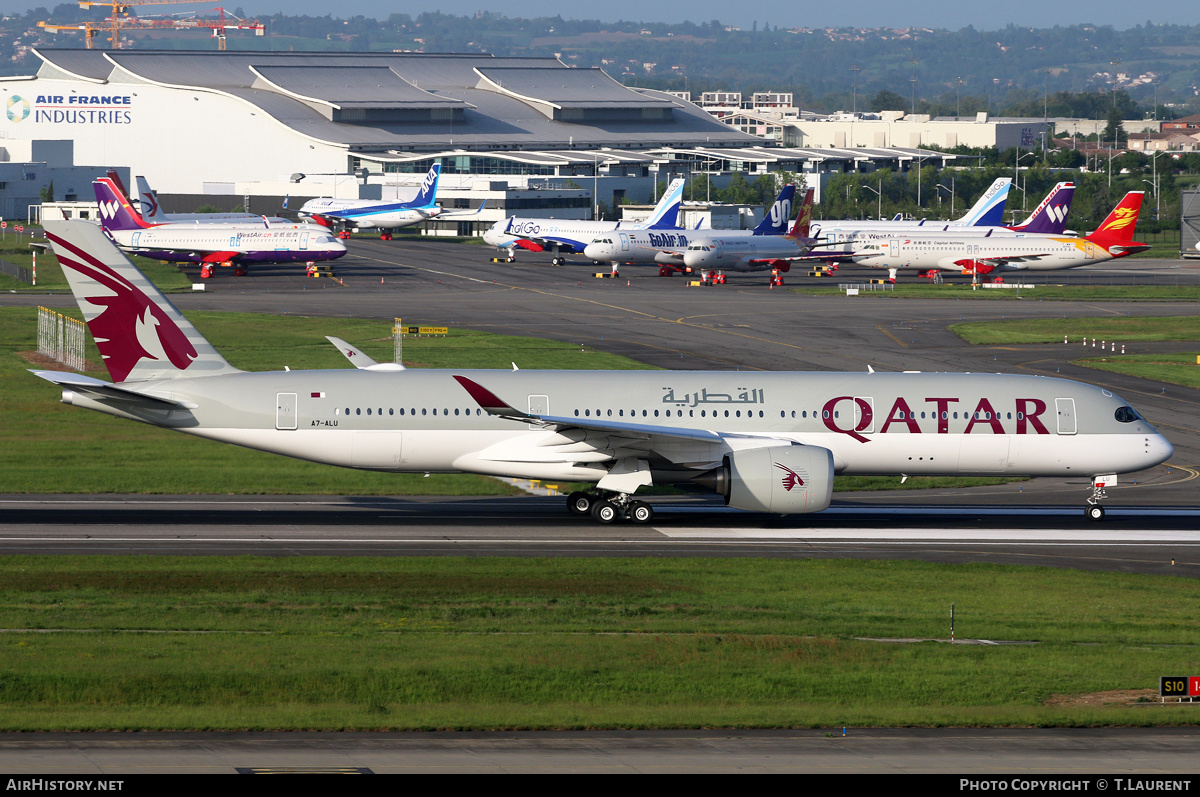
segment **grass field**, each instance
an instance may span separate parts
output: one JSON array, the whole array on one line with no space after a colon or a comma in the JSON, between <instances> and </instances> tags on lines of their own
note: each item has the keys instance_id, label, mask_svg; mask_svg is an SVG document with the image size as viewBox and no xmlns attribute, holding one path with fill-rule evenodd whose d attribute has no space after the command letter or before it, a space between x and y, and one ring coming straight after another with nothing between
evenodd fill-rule
<instances>
[{"instance_id":1,"label":"grass field","mask_svg":"<svg viewBox=\"0 0 1200 797\"><path fill-rule=\"evenodd\" d=\"M493 479L468 475L387 474L336 468L233 447L60 404L59 389L27 372L35 366L20 355L36 349L36 310L32 308L0 308L0 486L0 491L14 493L108 493L456 495L512 494L514 488ZM390 361L394 352L389 322L360 319L327 319L193 312L188 317L235 366L248 370L295 368L348 368L348 362L323 336L330 334L349 340L380 361ZM407 339L404 360L414 366L510 369L512 360L524 367L627 370L649 367L629 360L567 343L455 330L446 338ZM66 314L79 318L74 308L60 308ZM89 340L89 357L97 356Z\"/></svg>"},{"instance_id":2,"label":"grass field","mask_svg":"<svg viewBox=\"0 0 1200 797\"><path fill-rule=\"evenodd\" d=\"M1200 636L1193 619L1200 583L1191 579L999 566L870 561L657 559L4 557L0 565L0 670L0 729L517 729L524 728L1171 724L1195 722L1195 712L1152 706L1080 706L1053 697L1156 688L1159 675L1192 672ZM1032 643L982 646L884 639L948 639L950 604L955 604L957 638Z\"/></svg>"}]
</instances>

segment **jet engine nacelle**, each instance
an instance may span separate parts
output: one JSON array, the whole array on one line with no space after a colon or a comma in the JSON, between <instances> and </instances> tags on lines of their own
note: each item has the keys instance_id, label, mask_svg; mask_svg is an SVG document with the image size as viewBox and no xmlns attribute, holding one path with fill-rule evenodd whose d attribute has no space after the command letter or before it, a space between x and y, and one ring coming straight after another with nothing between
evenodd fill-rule
<instances>
[{"instance_id":1,"label":"jet engine nacelle","mask_svg":"<svg viewBox=\"0 0 1200 797\"><path fill-rule=\"evenodd\" d=\"M832 494L834 464L831 450L816 446L791 445L739 450L725 456L723 466L693 480L725 496L727 505L744 510L786 514L817 512L828 508Z\"/></svg>"}]
</instances>

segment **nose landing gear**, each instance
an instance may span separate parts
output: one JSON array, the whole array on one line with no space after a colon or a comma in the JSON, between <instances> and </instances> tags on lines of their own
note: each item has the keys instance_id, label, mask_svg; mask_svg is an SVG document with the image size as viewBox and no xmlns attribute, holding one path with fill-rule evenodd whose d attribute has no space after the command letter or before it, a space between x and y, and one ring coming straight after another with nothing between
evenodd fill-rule
<instances>
[{"instance_id":1,"label":"nose landing gear","mask_svg":"<svg viewBox=\"0 0 1200 797\"><path fill-rule=\"evenodd\" d=\"M1088 499L1085 509L1085 516L1090 520L1096 522L1102 521L1105 516L1105 509L1099 502L1108 497L1105 487L1117 484L1117 475L1109 475L1097 476L1093 478L1092 493Z\"/></svg>"}]
</instances>

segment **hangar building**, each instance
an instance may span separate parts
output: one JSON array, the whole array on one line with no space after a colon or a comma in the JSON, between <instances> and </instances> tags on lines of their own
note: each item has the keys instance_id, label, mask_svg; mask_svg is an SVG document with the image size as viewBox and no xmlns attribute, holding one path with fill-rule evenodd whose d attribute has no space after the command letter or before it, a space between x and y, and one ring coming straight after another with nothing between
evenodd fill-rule
<instances>
[{"instance_id":1,"label":"hangar building","mask_svg":"<svg viewBox=\"0 0 1200 797\"><path fill-rule=\"evenodd\" d=\"M442 162L442 200L447 207L471 208L488 198L486 224L515 212L528 215L544 208L565 208L564 216L588 217L594 201L610 207L625 201L651 201L658 182L693 172L758 174L779 170L804 173L809 184L819 189L819 174L861 169L863 162L881 158L897 167L917 157L954 157L923 151L806 150L783 147L722 124L697 106L664 92L625 87L598 69L574 69L553 58L508 58L477 54L48 50L35 51L43 62L35 76L0 79L6 113L0 120L0 161L29 141L70 141L76 162L124 166L147 177L169 209L172 195L225 195L238 201L291 199L293 208L310 196L405 199L434 161Z\"/></svg>"}]
</instances>

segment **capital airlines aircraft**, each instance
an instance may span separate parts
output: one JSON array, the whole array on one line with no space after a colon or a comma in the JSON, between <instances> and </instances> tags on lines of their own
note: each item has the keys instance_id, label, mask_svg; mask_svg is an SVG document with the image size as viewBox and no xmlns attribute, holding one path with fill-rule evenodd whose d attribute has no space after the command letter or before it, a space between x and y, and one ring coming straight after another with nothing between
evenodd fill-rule
<instances>
[{"instance_id":1,"label":"capital airlines aircraft","mask_svg":"<svg viewBox=\"0 0 1200 797\"><path fill-rule=\"evenodd\" d=\"M1105 514L1099 502L1115 474L1153 467L1172 455L1172 446L1119 397L1097 387L1063 379L999 374L701 372L378 369L361 361L352 369L244 373L227 362L95 226L86 222L46 222L46 232L113 381L65 372L33 372L62 388L62 402L194 435L325 464L393 472L457 472L595 483L595 489L570 495L568 509L606 523L625 518L643 524L653 519L652 507L632 497L641 486L690 482L708 487L736 508L779 514L818 512L829 506L834 474L1010 474L1093 477L1087 515L1098 520Z\"/></svg>"},{"instance_id":2,"label":"capital airlines aircraft","mask_svg":"<svg viewBox=\"0 0 1200 797\"><path fill-rule=\"evenodd\" d=\"M343 200L325 197L309 200L299 210L300 215L326 227L344 226L359 229L377 228L381 230L381 240L392 240L391 230L413 225L435 218L448 219L479 215L484 207L468 212L448 213L436 203L441 164L435 162L426 175L415 198L402 202L383 202L372 200Z\"/></svg>"},{"instance_id":3,"label":"capital airlines aircraft","mask_svg":"<svg viewBox=\"0 0 1200 797\"><path fill-rule=\"evenodd\" d=\"M484 241L490 245L508 250L508 262L515 260L515 247L537 252L550 248L556 253L552 261L556 266L565 264L562 252L583 252L586 246L599 234L619 230L661 230L679 232L678 219L685 179L676 177L670 184L657 204L650 218L643 222L636 223L546 218L522 218L514 216L496 223L483 236Z\"/></svg>"},{"instance_id":4,"label":"capital airlines aircraft","mask_svg":"<svg viewBox=\"0 0 1200 797\"><path fill-rule=\"evenodd\" d=\"M642 231L608 231L597 236L582 250L585 256L597 262L610 261L615 271L620 264L656 264L660 265L659 276L669 276L676 271L691 272L690 268L684 265L684 256L692 241L715 234L712 230L692 232L685 230L666 232L646 230ZM795 184L787 184L764 214L763 220L752 230L726 230L720 234L734 238L761 236L782 236L788 229L794 198ZM805 199L811 207L811 189Z\"/></svg>"},{"instance_id":5,"label":"capital airlines aircraft","mask_svg":"<svg viewBox=\"0 0 1200 797\"><path fill-rule=\"evenodd\" d=\"M1003 232L981 236L967 236L959 232L858 232L851 237L856 262L866 266L888 270L890 279L894 281L900 268L960 271L964 274L1000 276L995 272L1014 270L1042 271L1066 269L1127 256L1151 248L1146 244L1132 241L1144 192L1136 191L1128 193L1100 226L1090 235L1082 237Z\"/></svg>"},{"instance_id":6,"label":"capital airlines aircraft","mask_svg":"<svg viewBox=\"0 0 1200 797\"><path fill-rule=\"evenodd\" d=\"M135 211L122 191L109 178L99 178L93 182L100 213L101 226L116 244L128 252L164 261L201 263L201 278L210 278L214 264L233 265L236 277L245 275L249 263L280 263L321 261L335 259L346 253L346 247L324 228L291 222L273 224L264 219L256 223L213 223L185 222L150 224Z\"/></svg>"}]
</instances>

